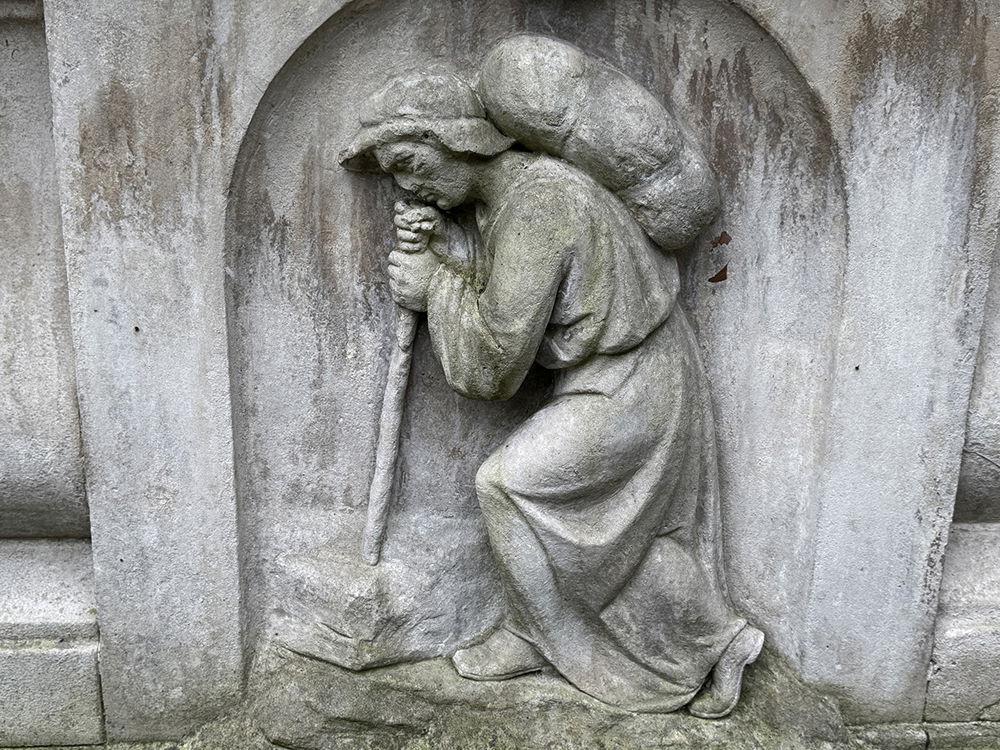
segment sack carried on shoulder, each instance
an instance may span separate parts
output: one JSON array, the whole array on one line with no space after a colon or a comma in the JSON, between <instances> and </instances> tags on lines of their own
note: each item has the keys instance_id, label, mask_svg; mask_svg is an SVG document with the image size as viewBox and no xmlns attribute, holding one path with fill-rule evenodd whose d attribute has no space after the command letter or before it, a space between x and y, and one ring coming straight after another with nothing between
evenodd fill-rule
<instances>
[{"instance_id":1,"label":"sack carried on shoulder","mask_svg":"<svg viewBox=\"0 0 1000 750\"><path fill-rule=\"evenodd\" d=\"M478 91L491 120L498 128L530 149L550 153L578 167L616 194L659 247L670 251L690 244L709 224L720 207L715 179L701 150L670 113L642 85L570 44L539 35L525 34L505 39L489 53L481 69Z\"/></svg>"}]
</instances>

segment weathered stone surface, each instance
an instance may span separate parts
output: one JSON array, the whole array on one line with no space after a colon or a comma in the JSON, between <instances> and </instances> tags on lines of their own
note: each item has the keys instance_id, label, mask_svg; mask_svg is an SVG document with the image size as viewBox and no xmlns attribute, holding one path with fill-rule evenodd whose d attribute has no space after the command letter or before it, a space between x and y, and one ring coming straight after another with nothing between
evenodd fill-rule
<instances>
[{"instance_id":1,"label":"weathered stone surface","mask_svg":"<svg viewBox=\"0 0 1000 750\"><path fill-rule=\"evenodd\" d=\"M790 357L810 384L825 377L835 315L825 308L817 320L812 300L835 294L843 236L843 198L820 109L785 57L737 9L693 2L682 10L645 15L594 5L568 16L554 6L536 4L528 15L495 3L478 11L475 35L445 34L454 6L425 9L379 6L357 17L334 18L274 82L247 142L233 189L229 262L236 449L246 513L251 634L264 629L257 616L288 598L284 582L269 575L280 552L300 553L323 543L366 496L385 363L380 351L389 339L393 317L381 260L392 246L386 209L395 199L390 189L343 176L333 162L355 125L342 101L360 99L379 84L369 71L394 72L422 64L428 48L444 48L459 67L474 69L492 40L525 26L558 35L610 60L670 103L706 146L730 196L723 217L686 260L688 277L684 301L694 304L720 416L723 474L733 588L740 605L762 618L787 653L795 654L795 622L809 584L812 506L801 497L820 458L822 419L802 416L822 413L825 392L785 376ZM476 585L478 601L492 602L495 582L471 483L477 465L544 393L545 381L530 382L517 403L485 409L449 394L424 339L418 339L402 450L402 480L384 554L420 569L439 567L450 580ZM706 281L731 257L753 283L714 287ZM711 241L724 228L747 244L712 248ZM609 35L615 26L636 44L615 50ZM700 82L721 71L732 80L722 89ZM433 606L419 616L453 618L452 610ZM732 140L753 145L742 159L730 152ZM802 484L787 480L788 463L802 469ZM809 258L774 248L816 248ZM469 561L453 566L442 549ZM279 382L298 398L288 399L272 385ZM777 183L795 185L785 193L768 188ZM699 49L704 42L712 51L708 62ZM482 606L483 623L497 614ZM755 106L771 114L757 119Z\"/></svg>"},{"instance_id":2,"label":"weathered stone surface","mask_svg":"<svg viewBox=\"0 0 1000 750\"><path fill-rule=\"evenodd\" d=\"M243 625L252 636L289 589L272 562L279 552L303 553L341 533L360 534L350 512L362 500L372 445L370 397L378 394L386 304L381 267L335 256L345 242L337 227L356 226L361 240L383 219L350 202L331 215L324 191L340 190L325 143L339 139L345 106L383 66L457 57L470 67L501 31L527 27L570 39L634 75L690 122L724 183L724 217L687 260L687 298L705 343L718 414L732 586L741 605L765 622L773 642L812 683L839 694L857 721L921 720L944 534L949 523L988 257L997 242L997 30L993 0L890 2L815 0L805 13L799 0L651 3L503 2L492 4L218 0L206 5L49 0L46 5L59 164L80 364L88 479L98 503L96 553L111 734L115 737L181 736L236 697ZM387 553L403 565L421 561L476 589L483 623L492 618L490 566L465 477L514 417L502 408L478 420L447 399L422 341L415 366L428 372L415 389L441 410L412 414L404 477L412 503L396 516ZM224 217L233 167L266 179L274 214L253 225L273 254L226 265ZM246 611L240 618L227 382L233 364ZM986 478L968 520L992 518L992 454L969 443L962 490L971 499L973 474ZM907 726L907 743L921 731L962 748L961 730L989 737L992 723L969 728ZM344 387L358 409L333 410L329 371L368 381ZM972 407L992 421L985 344ZM221 290L226 273L247 317L226 322ZM53 487L76 488L70 449L52 467ZM267 167L236 156L242 144L272 161ZM37 21L38 3L0 2ZM462 548L462 570L449 569L447 553ZM308 306L341 310L346 317L325 319ZM4 342L20 318L0 317ZM39 62L38 29L24 51ZM30 451L19 454L44 463L54 454ZM970 436L988 436L969 415ZM329 415L361 427L330 427ZM30 418L50 423L43 403ZM728 281L708 283L728 263ZM347 316L365 325L344 332Z\"/></svg>"},{"instance_id":3,"label":"weathered stone surface","mask_svg":"<svg viewBox=\"0 0 1000 750\"><path fill-rule=\"evenodd\" d=\"M823 417L828 429L818 481L816 544L802 646L803 675L842 697L851 721L922 720L942 555L950 521L985 288L996 240L997 223L974 209L976 190L995 179L996 165L988 156L997 127L993 111L981 106L996 77L996 38L983 10L973 4L929 2L905 10L894 3L861 14L850 33L845 59L860 65L841 79L850 105L841 108L846 136L841 145L849 200L850 233L828 410Z\"/></svg>"},{"instance_id":4,"label":"weathered stone surface","mask_svg":"<svg viewBox=\"0 0 1000 750\"><path fill-rule=\"evenodd\" d=\"M1000 750L1000 723L992 722L977 722L973 723L929 723L924 726L927 734L927 743L924 750Z\"/></svg>"},{"instance_id":5,"label":"weathered stone surface","mask_svg":"<svg viewBox=\"0 0 1000 750\"><path fill-rule=\"evenodd\" d=\"M89 526L84 484L68 304L52 137L49 80L41 2L0 2L0 40L5 51L0 76L0 267L0 438L0 537L89 536Z\"/></svg>"},{"instance_id":6,"label":"weathered stone surface","mask_svg":"<svg viewBox=\"0 0 1000 750\"><path fill-rule=\"evenodd\" d=\"M238 461L250 468L242 476L253 554L250 570L252 601L282 596L268 584L263 563L287 545L299 550L321 543L322 505L307 498L333 495L332 474L314 471L316 464L346 467L350 490L342 494L344 504L360 503L367 477L341 456L347 444L336 432L377 404L377 389L352 387L348 403L330 370L350 361L351 378L380 345L376 332L390 328L378 259L388 242L360 252L345 226L364 227L361 238L385 220L368 212L390 195L367 196L363 203L330 165L349 117L342 106L380 83L371 79L421 64L427 51L472 68L489 41L518 28L541 29L603 56L661 96L690 124L723 183L723 216L687 258L685 300L693 310L705 351L720 429L722 485L729 538L730 581L738 602L766 624L777 646L814 680L841 693L857 709L857 717L920 719L943 539L960 443L984 285L954 280L982 278L994 228L978 218L964 235L967 198L976 184L988 184L990 158L976 159L993 128L989 113L978 110L986 68L987 31L972 5L939 14L929 2L914 17L914 30L887 9L866 16L860 6L823 5L815 29L792 19L787 9L772 3L752 7L783 30L782 42L811 78L801 81L785 54L772 47L758 26L727 4L693 2L641 11L601 3L579 8L572 15L541 2L528 9L495 3L483 11L372 6L361 14L336 17L292 60L268 93L234 186L231 282ZM410 504L436 519L441 485L458 486L491 440L447 466L457 484L440 483L423 496L415 484L402 494L398 530L389 530L408 555L416 553ZM451 439L426 427L404 438L403 453L430 474L441 450L430 446ZM453 425L461 407L441 395L413 393L426 424ZM287 403L268 395L268 382L288 383L313 395L296 403L292 419L280 416ZM933 41L930 54L946 75L930 74L905 43L907 32ZM307 532L267 522L276 508L300 515ZM469 495L456 494L445 511L470 518ZM301 373L302 351L318 351L315 373ZM369 451L373 445L371 415L359 421ZM873 517L871 493L892 510ZM729 262L729 281L706 283ZM946 118L927 141L924 122ZM846 199L856 211L849 244ZM346 422L330 426L324 414L336 412ZM880 28L900 43L878 44ZM842 181L838 153L853 177ZM434 363L422 361L419 342L415 372ZM355 298L354 283L372 290ZM503 433L492 421L478 429ZM848 54L844 50L868 50L874 55Z\"/></svg>"},{"instance_id":7,"label":"weathered stone surface","mask_svg":"<svg viewBox=\"0 0 1000 750\"><path fill-rule=\"evenodd\" d=\"M10 21L18 21L41 22L43 18L43 0L0 0L0 18Z\"/></svg>"},{"instance_id":8,"label":"weathered stone surface","mask_svg":"<svg viewBox=\"0 0 1000 750\"><path fill-rule=\"evenodd\" d=\"M293 748L297 750L520 750L530 748L616 750L723 747L734 750L827 750L868 747L849 738L834 707L802 684L771 655L748 674L747 699L727 720L705 721L683 714L635 714L612 708L574 690L556 676L543 674L499 683L471 683L458 677L445 659L353 673L307 659L271 653L262 694L243 712L207 728L184 746L186 750L223 750L237 742L249 749Z\"/></svg>"},{"instance_id":9,"label":"weathered stone surface","mask_svg":"<svg viewBox=\"0 0 1000 750\"><path fill-rule=\"evenodd\" d=\"M34 746L50 744L93 744L103 741L103 723L98 672L98 647L96 641L64 643L48 640L23 643L0 642L0 744L10 746Z\"/></svg>"},{"instance_id":10,"label":"weathered stone surface","mask_svg":"<svg viewBox=\"0 0 1000 750\"><path fill-rule=\"evenodd\" d=\"M82 540L0 540L0 745L29 745L91 743L103 740L103 720L98 672L97 614L89 543Z\"/></svg>"},{"instance_id":11,"label":"weathered stone surface","mask_svg":"<svg viewBox=\"0 0 1000 750\"><path fill-rule=\"evenodd\" d=\"M681 249L693 243L719 212L719 197L714 176L698 146L685 136L685 130L648 91L629 77L573 46L541 35L514 35L493 48L483 62L477 89L494 124L529 148L562 157L613 191L619 197L657 245L667 250Z\"/></svg>"},{"instance_id":12,"label":"weathered stone surface","mask_svg":"<svg viewBox=\"0 0 1000 750\"><path fill-rule=\"evenodd\" d=\"M356 171L384 171L413 198L394 204L395 247L388 257L390 291L399 311L381 415L364 550L367 563L379 561L413 336L419 313L425 312L431 343L451 389L476 401L504 401L517 392L534 363L555 373L553 397L503 439L476 471L476 494L504 591L503 623L480 643L458 650L452 659L460 675L479 680L502 679L550 665L577 688L617 707L658 713L686 707L692 715L716 719L729 713L738 701L741 672L760 652L765 637L736 612L726 597L714 425L705 373L691 325L677 298L681 283L674 248L690 243L713 217L718 190L697 145L648 90L574 46L536 33L502 39L486 56L476 89L460 76L427 69L394 77L362 103L358 129L339 162ZM554 94L566 115L565 132L548 137L556 113L538 114ZM462 220L474 209L476 242L470 243ZM630 197L637 188L644 196L639 206Z\"/></svg>"},{"instance_id":13,"label":"weathered stone surface","mask_svg":"<svg viewBox=\"0 0 1000 750\"><path fill-rule=\"evenodd\" d=\"M957 522L1000 522L1000 263L996 263L993 271L969 408L966 436L954 515Z\"/></svg>"},{"instance_id":14,"label":"weathered stone surface","mask_svg":"<svg viewBox=\"0 0 1000 750\"><path fill-rule=\"evenodd\" d=\"M211 227L219 227L223 213L221 181L213 182L221 133L231 115L218 51L230 38L233 10L213 4L131 3L54 0L45 4L56 154L81 414L101 637L101 683L110 739L170 739L209 719L239 695L242 664L238 560L220 256L205 251Z\"/></svg>"},{"instance_id":15,"label":"weathered stone surface","mask_svg":"<svg viewBox=\"0 0 1000 750\"><path fill-rule=\"evenodd\" d=\"M1000 746L1000 724L993 722L929 722L918 724L893 724L854 728L853 735L860 740L879 750L998 750Z\"/></svg>"},{"instance_id":16,"label":"weathered stone surface","mask_svg":"<svg viewBox=\"0 0 1000 750\"><path fill-rule=\"evenodd\" d=\"M887 725L871 725L852 728L852 735L859 740L867 743L879 750L927 750L927 732L921 724L889 724Z\"/></svg>"},{"instance_id":17,"label":"weathered stone surface","mask_svg":"<svg viewBox=\"0 0 1000 750\"><path fill-rule=\"evenodd\" d=\"M936 722L1000 721L1000 564L1000 524L956 524L951 529L945 561L934 640L934 648L929 675L925 719Z\"/></svg>"},{"instance_id":18,"label":"weathered stone surface","mask_svg":"<svg viewBox=\"0 0 1000 750\"><path fill-rule=\"evenodd\" d=\"M449 653L495 626L500 611L499 602L487 600L485 610L476 595L476 581L458 581L437 566L417 569L393 557L375 566L364 563L356 546L361 514L344 513L340 518L339 528L349 533L337 540L302 555L284 555L277 560L270 575L288 596L278 605L271 622L269 636L299 653L357 669ZM457 568L470 562L460 557L461 549L448 549L449 559ZM435 610L454 612L450 619L427 613Z\"/></svg>"},{"instance_id":19,"label":"weathered stone surface","mask_svg":"<svg viewBox=\"0 0 1000 750\"><path fill-rule=\"evenodd\" d=\"M40 540L0 540L0 641L23 641L37 639L97 638L97 614L90 544L84 541Z\"/></svg>"}]
</instances>

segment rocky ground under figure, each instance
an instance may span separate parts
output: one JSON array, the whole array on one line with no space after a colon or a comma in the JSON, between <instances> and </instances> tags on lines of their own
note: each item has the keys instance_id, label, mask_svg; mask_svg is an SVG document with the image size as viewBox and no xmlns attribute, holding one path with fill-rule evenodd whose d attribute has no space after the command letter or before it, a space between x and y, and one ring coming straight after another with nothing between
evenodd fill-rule
<instances>
[{"instance_id":1,"label":"rocky ground under figure","mask_svg":"<svg viewBox=\"0 0 1000 750\"><path fill-rule=\"evenodd\" d=\"M802 684L778 659L767 653L747 672L745 697L731 717L714 721L699 720L683 712L668 714L636 714L609 707L579 692L555 674L538 674L496 683L474 682L460 678L445 658L355 672L274 648L259 667L254 697L239 713L210 725L183 745L183 750L272 750L277 747L296 750L522 750L541 747L550 750L622 750L725 747L731 750L842 750L874 747L852 737L833 704Z\"/></svg>"},{"instance_id":2,"label":"rocky ground under figure","mask_svg":"<svg viewBox=\"0 0 1000 750\"><path fill-rule=\"evenodd\" d=\"M253 695L240 709L208 725L184 742L108 744L106 750L658 750L703 750L710 747L731 750L1000 750L1000 723L890 725L867 727L846 727L834 703L803 684L781 660L766 651L746 674L744 698L729 718L712 721L697 719L682 711L670 714L636 714L612 708L578 692L555 674L539 674L496 683L473 682L460 678L443 658L353 672L273 646L259 662L251 681ZM35 748L39 750L93 750L89 747Z\"/></svg>"}]
</instances>

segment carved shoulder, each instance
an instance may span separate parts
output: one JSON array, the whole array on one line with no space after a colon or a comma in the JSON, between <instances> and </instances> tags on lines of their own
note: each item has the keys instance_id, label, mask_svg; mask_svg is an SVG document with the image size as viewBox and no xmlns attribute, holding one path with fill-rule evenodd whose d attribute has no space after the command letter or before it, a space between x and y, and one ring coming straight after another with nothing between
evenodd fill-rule
<instances>
[{"instance_id":1,"label":"carved shoulder","mask_svg":"<svg viewBox=\"0 0 1000 750\"><path fill-rule=\"evenodd\" d=\"M577 170L566 165L560 167L532 170L534 174L514 184L489 222L488 229L484 234L496 253L502 253L505 247L510 246L526 251L563 251L576 245L584 234L588 225L588 206L592 205L585 180L576 179Z\"/></svg>"}]
</instances>

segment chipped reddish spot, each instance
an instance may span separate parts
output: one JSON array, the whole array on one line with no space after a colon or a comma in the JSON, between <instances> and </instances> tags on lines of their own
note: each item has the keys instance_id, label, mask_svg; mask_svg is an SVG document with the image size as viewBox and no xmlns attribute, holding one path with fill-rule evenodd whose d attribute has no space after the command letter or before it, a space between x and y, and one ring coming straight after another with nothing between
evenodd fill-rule
<instances>
[{"instance_id":1,"label":"chipped reddish spot","mask_svg":"<svg viewBox=\"0 0 1000 750\"><path fill-rule=\"evenodd\" d=\"M711 245L713 248L717 247L721 245L727 245L731 242L732 238L726 231L722 231L717 237L712 240Z\"/></svg>"}]
</instances>

